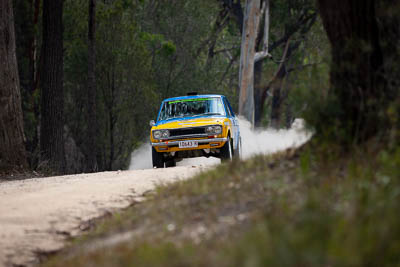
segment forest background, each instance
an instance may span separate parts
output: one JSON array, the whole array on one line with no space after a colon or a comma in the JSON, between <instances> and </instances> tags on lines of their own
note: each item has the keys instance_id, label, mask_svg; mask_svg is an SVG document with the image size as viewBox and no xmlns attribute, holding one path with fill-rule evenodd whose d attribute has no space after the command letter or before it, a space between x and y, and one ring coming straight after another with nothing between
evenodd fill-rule
<instances>
[{"instance_id":1,"label":"forest background","mask_svg":"<svg viewBox=\"0 0 400 267\"><path fill-rule=\"evenodd\" d=\"M40 152L41 116L50 112L43 107L43 95L40 81L45 52L43 43L46 24L43 20L43 1L15 0L14 8L16 46L27 155L30 168L47 172L72 173L124 169L128 167L132 151L148 139L148 121L155 118L161 100L167 97L179 96L190 92L223 94L227 96L237 112L239 97L239 70L245 1L221 0L187 1L124 0L102 1L68 0L62 4L62 25L63 61L52 63L58 66L62 63L63 119L63 134L64 152L60 147L56 152L62 164L52 164L53 157L46 157ZM271 1L270 14L269 51L273 57L255 63L254 101L255 99L255 126L289 127L294 118L302 115L312 101L325 93L317 88L328 88L329 45L322 24L318 19L314 1L307 0ZM257 35L257 47L261 47L264 33L261 26ZM48 13L55 13L54 9Z\"/></svg>"},{"instance_id":2,"label":"forest background","mask_svg":"<svg viewBox=\"0 0 400 267\"><path fill-rule=\"evenodd\" d=\"M98 261L109 267L117 258L122 267L133 263L132 259L144 259L143 266L154 266L154 259L163 265L180 266L243 266L247 264L258 266L399 266L400 215L400 171L400 100L398 92L400 87L400 2L393 0L336 1L326 0L270 0L269 56L254 63L254 127L287 128L295 117L304 117L315 133L310 142L297 150L290 150L271 156L258 156L246 161L235 160L188 181L159 189L146 206L132 206L132 212L125 217L115 216L115 233L137 229L140 224L146 229L156 229L154 238L143 230L143 238L133 246L128 242L129 249L98 250ZM239 70L248 8L252 3L260 13L266 0L139 1L107 0L100 1L62 0L0 0L0 63L12 70L7 73L0 68L0 171L26 167L48 173L68 173L123 169L128 165L132 151L148 139L148 120L155 118L158 106L162 98L185 94L189 91L226 94L236 111L240 110ZM193 246L172 245L164 235L179 236L176 231L165 231L175 217L176 230L185 233L185 224L191 232L202 221L204 229L216 229L212 240ZM255 34L254 51L264 51L264 31L262 21ZM17 59L12 59L14 32L10 25L15 28ZM227 226L243 218L241 231ZM24 122L11 127L11 123L23 117ZM72 265L87 263L78 259ZM155 227L149 227L149 219Z\"/></svg>"}]
</instances>

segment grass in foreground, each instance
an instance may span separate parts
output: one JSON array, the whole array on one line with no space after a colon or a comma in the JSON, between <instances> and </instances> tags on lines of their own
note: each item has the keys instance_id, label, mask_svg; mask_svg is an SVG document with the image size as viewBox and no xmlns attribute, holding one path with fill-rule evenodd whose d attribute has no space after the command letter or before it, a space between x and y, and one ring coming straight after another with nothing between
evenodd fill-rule
<instances>
[{"instance_id":1,"label":"grass in foreground","mask_svg":"<svg viewBox=\"0 0 400 267\"><path fill-rule=\"evenodd\" d=\"M259 156L243 162L234 161L202 174L191 180L160 187L144 201L100 223L95 230L77 240L67 249L47 262L45 266L241 266L400 266L400 150L353 151L350 156L332 152L318 152L311 144L297 152L290 151L272 156Z\"/></svg>"}]
</instances>

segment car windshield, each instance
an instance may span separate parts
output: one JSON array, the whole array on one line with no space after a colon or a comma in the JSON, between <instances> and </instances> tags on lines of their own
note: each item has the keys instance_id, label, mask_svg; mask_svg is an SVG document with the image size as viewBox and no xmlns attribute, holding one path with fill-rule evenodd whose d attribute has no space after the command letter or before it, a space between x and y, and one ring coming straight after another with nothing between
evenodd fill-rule
<instances>
[{"instance_id":1,"label":"car windshield","mask_svg":"<svg viewBox=\"0 0 400 267\"><path fill-rule=\"evenodd\" d=\"M159 120L163 120L175 118L190 117L206 115L225 115L225 112L221 98L217 97L209 97L207 98L193 98L167 101L162 105Z\"/></svg>"}]
</instances>

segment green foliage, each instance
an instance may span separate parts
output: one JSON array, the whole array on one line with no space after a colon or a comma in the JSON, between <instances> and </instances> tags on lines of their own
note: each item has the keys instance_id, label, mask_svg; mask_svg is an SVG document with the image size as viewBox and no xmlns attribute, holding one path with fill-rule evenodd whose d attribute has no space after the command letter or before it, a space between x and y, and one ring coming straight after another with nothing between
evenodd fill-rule
<instances>
[{"instance_id":1,"label":"green foliage","mask_svg":"<svg viewBox=\"0 0 400 267\"><path fill-rule=\"evenodd\" d=\"M383 165L392 165L393 160L397 161L398 153L393 153L390 158L378 163L382 167L377 170L372 166L366 166L357 158L353 163L356 170L351 171L337 182L326 185L322 184L316 189L308 189L308 194L306 200L300 209L282 209L279 215L267 216L264 222L258 225L246 235L239 247L237 260L239 261L237 266L244 266L249 260L258 263L253 266L292 266L296 265L317 266L329 265L334 266L395 266L399 263L400 235L398 226L400 218L395 211L399 208L398 194L400 186L397 179L399 173ZM329 183L325 174L318 173L322 179ZM389 176L382 176L381 172L390 172Z\"/></svg>"},{"instance_id":2,"label":"green foliage","mask_svg":"<svg viewBox=\"0 0 400 267\"><path fill-rule=\"evenodd\" d=\"M207 48L205 41L211 37L213 27L220 7L216 1L206 1L175 1L173 6L169 2L161 1L154 2L150 1L142 1L136 13L142 33L142 38L147 41L151 56L152 66L156 79L157 92L163 98L186 94L189 91L197 91L201 93L225 93L229 96L234 96L237 90L220 83L226 81L228 77L222 77L221 69L226 69L228 62L223 54L216 55L212 60L212 65L206 65L207 59ZM215 50L225 46L221 39L229 40L233 37L227 31L219 37ZM149 12L151 17L158 19L148 20ZM241 41L239 36L234 36L237 40Z\"/></svg>"},{"instance_id":3,"label":"green foliage","mask_svg":"<svg viewBox=\"0 0 400 267\"><path fill-rule=\"evenodd\" d=\"M161 50L164 56L167 57L172 55L175 54L176 50L176 46L170 41L167 41L162 43Z\"/></svg>"},{"instance_id":4,"label":"green foliage","mask_svg":"<svg viewBox=\"0 0 400 267\"><path fill-rule=\"evenodd\" d=\"M211 61L207 60L207 47L204 42L210 37L213 25L219 10L219 5L211 0L195 2L178 1L173 5L164 1L135 1L118 0L114 1L97 2L96 10L96 67L98 136L96 137L99 153L98 158L100 169L117 169L126 168L130 158L131 151L148 138L148 120L154 119L160 102L163 98L185 94L189 91L197 91L201 93L223 93L236 99L237 95L236 89L228 82L235 76L223 74L220 69L226 69L229 63L223 54L216 55ZM86 106L88 97L85 92L87 81L87 8L87 1L66 1L64 14L65 32L65 77L67 124L71 130L73 138L79 146L84 155L89 148L84 147L84 134L88 126L86 120ZM225 31L217 40L215 50L225 47L219 40L229 41L239 37ZM232 68L228 73L236 69Z\"/></svg>"},{"instance_id":5,"label":"green foliage","mask_svg":"<svg viewBox=\"0 0 400 267\"><path fill-rule=\"evenodd\" d=\"M186 94L189 90L201 93L218 93L226 95L237 111L239 93L238 88L238 75L241 36L233 14L226 14L227 23L221 28L222 1L209 0L201 1L156 1L144 0L138 1L115 0L96 2L96 97L98 129L96 138L100 170L125 168L128 164L130 152L148 138L148 120L154 119L160 102L163 98ZM85 147L85 135L87 128L93 126L87 124L87 104L90 97L87 95L88 35L88 0L65 0L64 5L64 74L66 129L67 138L76 145L75 154L69 156L82 159L90 148ZM18 56L20 71L26 136L32 144L31 152L35 151L40 111L38 104L40 95L33 95L30 69L26 46L34 35L40 48L41 21L35 27L32 23L32 10L27 1L17 0L16 5ZM311 74L310 68L293 72L287 82L289 106L293 106L294 117L299 117L304 109L303 95L313 95L312 87L318 88L324 81L328 70L323 64L314 71L317 75ZM270 44L280 38L290 27L302 13L314 9L309 0L295 1L274 1L271 5L271 36ZM327 49L318 44L325 42L319 29L314 29L310 36L289 64L294 67L321 62ZM278 63L266 60L263 81L264 86L274 74ZM283 47L278 47L274 56L277 60L282 56ZM318 74L321 79L314 87L309 85ZM77 166L76 171L85 169L82 162L75 162ZM269 109L268 105L263 119L267 122ZM296 35L297 39L304 37Z\"/></svg>"},{"instance_id":6,"label":"green foliage","mask_svg":"<svg viewBox=\"0 0 400 267\"><path fill-rule=\"evenodd\" d=\"M114 1L110 3L98 2L96 18L97 23L96 32L96 80L97 92L96 97L98 128L98 135L96 139L99 153L97 157L100 170L126 168L129 163L131 151L146 137L145 126L155 112L156 100L152 69L150 64L148 51L133 16L135 7L130 1ZM87 124L85 113L88 96L86 92L87 80L87 1L72 1L66 5L65 16L66 31L65 35L65 83L66 95L67 123L76 142L81 145L80 149L84 152L91 148L84 147L84 140L87 127L95 127ZM85 10L81 6L86 6Z\"/></svg>"},{"instance_id":7,"label":"green foliage","mask_svg":"<svg viewBox=\"0 0 400 267\"><path fill-rule=\"evenodd\" d=\"M262 72L256 73L256 77L261 74L261 79L256 79L256 83L255 88L258 99L264 90L268 90L267 96L260 119L262 126L270 126L272 122L275 127L290 127L294 119L300 117L304 116L303 112L307 104L304 97L299 97L299 95L310 95L314 93L309 90L316 82L316 77L310 75L312 66L316 68L320 71L318 83L320 87L327 83L328 75L324 75L330 70L326 68L327 61L328 41L321 23L318 19L315 21L315 15L317 11L313 1L305 0L296 0L292 1L271 1L270 13L269 48L272 58L265 59L262 63ZM286 58L283 58L286 47L286 42L288 42ZM274 113L274 120L280 120L271 122L271 114ZM258 50L262 50L262 42L259 42ZM283 69L277 74L283 62ZM260 112L257 108L255 112Z\"/></svg>"}]
</instances>

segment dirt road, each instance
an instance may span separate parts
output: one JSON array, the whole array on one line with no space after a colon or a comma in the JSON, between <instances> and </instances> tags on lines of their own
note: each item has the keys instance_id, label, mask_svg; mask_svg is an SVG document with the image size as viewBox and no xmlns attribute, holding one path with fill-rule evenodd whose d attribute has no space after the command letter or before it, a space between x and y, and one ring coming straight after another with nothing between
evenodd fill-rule
<instances>
[{"instance_id":1,"label":"dirt road","mask_svg":"<svg viewBox=\"0 0 400 267\"><path fill-rule=\"evenodd\" d=\"M142 196L144 192L153 189L157 184L173 182L179 179L186 179L208 167L196 166L181 166L176 168L109 172L32 179L0 183L0 266L30 266L37 262L36 252L51 252L62 247L67 237L77 235L84 229L85 223L91 219L101 216L112 210L125 207Z\"/></svg>"},{"instance_id":2,"label":"dirt road","mask_svg":"<svg viewBox=\"0 0 400 267\"><path fill-rule=\"evenodd\" d=\"M198 172L215 164L219 164L220 160L211 158L207 159L203 158L190 159L178 163L178 167L165 169L157 169L135 170L140 169L151 168L151 151L148 147L144 146L133 153L131 171L97 173L33 179L0 183L0 267L9 266L33 265L37 260L35 252L49 252L57 250L63 246L66 238L80 233L90 219L99 217L111 210L126 207L145 192L154 188L155 184L172 182L178 179L186 179ZM241 120L241 133L243 141L243 157L247 158L258 153L268 154L290 147L296 147L307 141L312 134L299 127L277 131L273 130L253 131L250 124Z\"/></svg>"}]
</instances>

